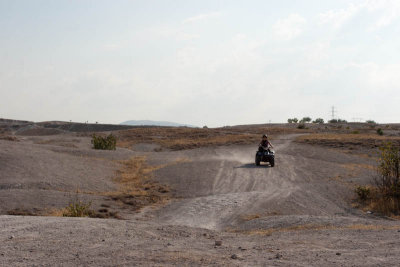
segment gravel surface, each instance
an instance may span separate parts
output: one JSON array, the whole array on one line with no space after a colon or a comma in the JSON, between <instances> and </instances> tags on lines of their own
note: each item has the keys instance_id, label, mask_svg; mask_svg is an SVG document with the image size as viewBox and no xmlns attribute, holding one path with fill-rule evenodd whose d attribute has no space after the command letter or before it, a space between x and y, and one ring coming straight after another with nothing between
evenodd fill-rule
<instances>
[{"instance_id":1,"label":"gravel surface","mask_svg":"<svg viewBox=\"0 0 400 267\"><path fill-rule=\"evenodd\" d=\"M276 165L272 168L265 164L257 168L253 163L256 146L231 146L180 151L154 152L149 144L137 145L137 150L97 151L91 150L88 138L65 134L53 136L20 137L19 142L0 140L0 215L0 266L69 266L73 265L94 266L192 266L196 265L233 266L393 266L400 265L400 223L352 208L354 186L359 183L367 183L371 177L369 170L361 167L375 163L371 159L321 147L292 143L296 135L287 135L273 141L276 152ZM137 213L130 213L126 207L114 204L97 193L112 190L117 186L112 180L119 167L118 161L139 155L146 156L150 164L165 166L154 172L154 180L170 187L174 198L164 206L148 207ZM38 211L53 207L64 207L77 187L82 191L91 191L80 194L97 204L107 203L124 215L125 220L6 215L9 210L20 208L29 211Z\"/></svg>"}]
</instances>

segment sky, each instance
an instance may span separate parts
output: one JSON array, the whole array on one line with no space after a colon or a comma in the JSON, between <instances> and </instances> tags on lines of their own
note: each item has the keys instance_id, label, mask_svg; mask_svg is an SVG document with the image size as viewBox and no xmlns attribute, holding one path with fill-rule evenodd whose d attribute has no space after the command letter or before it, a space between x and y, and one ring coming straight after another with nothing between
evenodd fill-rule
<instances>
[{"instance_id":1,"label":"sky","mask_svg":"<svg viewBox=\"0 0 400 267\"><path fill-rule=\"evenodd\" d=\"M273 122L285 122L291 117L331 118L331 107L335 106L337 117L350 121L371 119L381 123L400 122L400 1L396 0L305 0L301 1L237 0L130 0L64 0L0 0L0 117L5 118L38 121L60 120L81 122L118 123L129 120L162 120L208 127Z\"/></svg>"}]
</instances>

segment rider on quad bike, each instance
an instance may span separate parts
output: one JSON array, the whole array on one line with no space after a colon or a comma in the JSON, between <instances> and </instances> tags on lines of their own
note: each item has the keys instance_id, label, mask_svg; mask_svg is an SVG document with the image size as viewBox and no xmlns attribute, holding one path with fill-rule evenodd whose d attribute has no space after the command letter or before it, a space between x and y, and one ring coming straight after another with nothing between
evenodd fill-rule
<instances>
[{"instance_id":1,"label":"rider on quad bike","mask_svg":"<svg viewBox=\"0 0 400 267\"><path fill-rule=\"evenodd\" d=\"M262 141L260 142L258 151L256 152L255 161L256 165L259 166L261 162L268 162L272 168L275 164L275 154L273 150L269 148L273 148L272 144L268 141L268 137L265 133L262 137Z\"/></svg>"},{"instance_id":2,"label":"rider on quad bike","mask_svg":"<svg viewBox=\"0 0 400 267\"><path fill-rule=\"evenodd\" d=\"M259 147L261 147L265 150L266 150L270 147L274 148L273 147L273 145L269 142L267 134L264 134L262 137L262 139L259 145Z\"/></svg>"}]
</instances>

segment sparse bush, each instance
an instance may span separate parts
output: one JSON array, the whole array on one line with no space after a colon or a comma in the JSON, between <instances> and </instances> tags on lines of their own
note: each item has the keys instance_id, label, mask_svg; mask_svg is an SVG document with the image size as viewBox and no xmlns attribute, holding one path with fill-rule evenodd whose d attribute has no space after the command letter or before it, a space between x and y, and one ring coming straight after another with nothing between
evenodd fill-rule
<instances>
[{"instance_id":1,"label":"sparse bush","mask_svg":"<svg viewBox=\"0 0 400 267\"><path fill-rule=\"evenodd\" d=\"M93 210L91 210L91 202L87 203L76 198L76 199L69 204L64 210L63 214L63 217L91 217L95 214Z\"/></svg>"},{"instance_id":2,"label":"sparse bush","mask_svg":"<svg viewBox=\"0 0 400 267\"><path fill-rule=\"evenodd\" d=\"M364 202L365 207L385 215L399 215L400 211L400 148L389 142L381 146L378 161L377 174L374 178L375 186L359 186L355 188L355 192L360 200Z\"/></svg>"},{"instance_id":3,"label":"sparse bush","mask_svg":"<svg viewBox=\"0 0 400 267\"><path fill-rule=\"evenodd\" d=\"M355 190L355 191L357 194L360 200L365 201L371 197L371 192L370 188L369 188L365 186L357 186Z\"/></svg>"},{"instance_id":4,"label":"sparse bush","mask_svg":"<svg viewBox=\"0 0 400 267\"><path fill-rule=\"evenodd\" d=\"M116 141L117 141L115 136L111 134L106 137L98 136L97 136L94 134L93 133L91 143L93 144L93 148L95 149L106 150L115 150L116 148Z\"/></svg>"},{"instance_id":5,"label":"sparse bush","mask_svg":"<svg viewBox=\"0 0 400 267\"><path fill-rule=\"evenodd\" d=\"M398 148L389 142L380 148L380 153L378 169L378 178L376 179L376 183L383 195L390 197L395 197L400 199L400 152Z\"/></svg>"},{"instance_id":6,"label":"sparse bush","mask_svg":"<svg viewBox=\"0 0 400 267\"><path fill-rule=\"evenodd\" d=\"M338 119L332 119L327 122L332 123L347 123L347 121L346 120Z\"/></svg>"},{"instance_id":7,"label":"sparse bush","mask_svg":"<svg viewBox=\"0 0 400 267\"><path fill-rule=\"evenodd\" d=\"M324 120L322 118L318 118L314 120L313 123L317 123L322 124L324 123Z\"/></svg>"},{"instance_id":8,"label":"sparse bush","mask_svg":"<svg viewBox=\"0 0 400 267\"><path fill-rule=\"evenodd\" d=\"M300 123L297 127L299 129L305 129L305 124L304 123Z\"/></svg>"},{"instance_id":9,"label":"sparse bush","mask_svg":"<svg viewBox=\"0 0 400 267\"><path fill-rule=\"evenodd\" d=\"M382 136L384 134L382 129L380 128L377 129L377 134Z\"/></svg>"},{"instance_id":10,"label":"sparse bush","mask_svg":"<svg viewBox=\"0 0 400 267\"><path fill-rule=\"evenodd\" d=\"M350 133L354 134L359 134L359 131L357 130L355 130Z\"/></svg>"},{"instance_id":11,"label":"sparse bush","mask_svg":"<svg viewBox=\"0 0 400 267\"><path fill-rule=\"evenodd\" d=\"M388 215L393 214L398 215L400 210L400 149L389 142L380 148L380 152L378 164L377 175L375 178L376 191L374 194L372 201L372 207L376 210L383 213Z\"/></svg>"},{"instance_id":12,"label":"sparse bush","mask_svg":"<svg viewBox=\"0 0 400 267\"><path fill-rule=\"evenodd\" d=\"M313 120L309 117L303 117L300 121L300 123L308 123L312 121Z\"/></svg>"}]
</instances>

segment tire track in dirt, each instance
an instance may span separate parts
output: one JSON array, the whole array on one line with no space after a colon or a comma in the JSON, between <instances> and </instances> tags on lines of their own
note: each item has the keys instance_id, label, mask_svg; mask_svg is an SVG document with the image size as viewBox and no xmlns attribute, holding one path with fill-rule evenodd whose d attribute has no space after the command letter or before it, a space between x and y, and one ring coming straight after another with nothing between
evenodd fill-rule
<instances>
[{"instance_id":1,"label":"tire track in dirt","mask_svg":"<svg viewBox=\"0 0 400 267\"><path fill-rule=\"evenodd\" d=\"M298 180L295 169L292 165L294 161L292 156L283 154L278 156L277 166L273 168L265 165L260 167L256 167L253 162L253 158L255 151L255 147L247 147L246 149L240 148L219 148L215 149L210 164L206 164L201 173L207 173L211 169L217 173L211 177L205 177L205 179L209 179L212 185L209 191L204 195L181 199L172 203L161 210L158 215L160 220L167 224L182 225L194 227L199 227L211 229L220 229L230 225L235 224L240 216L249 212L256 213L264 210L265 205L272 202L279 202L289 197L291 194L299 189L293 182ZM277 152L285 150L293 139L288 138L275 145ZM191 167L196 168L199 158L190 158L194 163ZM211 160L204 156L199 160ZM199 177L195 177L191 179L203 179L200 174ZM189 185L191 181L187 181Z\"/></svg>"}]
</instances>

